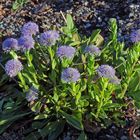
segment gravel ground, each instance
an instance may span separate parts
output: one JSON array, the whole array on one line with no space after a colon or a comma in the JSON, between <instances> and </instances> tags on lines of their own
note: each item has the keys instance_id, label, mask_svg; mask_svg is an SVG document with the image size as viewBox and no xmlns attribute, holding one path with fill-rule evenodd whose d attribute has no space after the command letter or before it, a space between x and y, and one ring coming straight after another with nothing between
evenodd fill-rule
<instances>
[{"instance_id":1,"label":"gravel ground","mask_svg":"<svg viewBox=\"0 0 140 140\"><path fill-rule=\"evenodd\" d=\"M108 25L109 18L113 17L117 19L119 27L119 36L123 35L123 37L119 39L127 39L128 36L131 31L140 28L140 0L50 0L31 0L20 9L17 11L13 12L12 8L11 10L12 4L12 0L1 0L1 8L2 10L0 18L0 32L1 32L3 36L17 36L21 27L24 23L28 21L32 21L37 22L40 26L40 30L41 32L48 29L53 25L57 27L59 27L64 24L64 20L60 12L61 10L64 14L68 13L72 14L73 17L80 32L86 35L90 35L92 31L93 30L97 28L101 28L103 32L103 36L106 36L106 31L108 31L107 25Z\"/></svg>"}]
</instances>

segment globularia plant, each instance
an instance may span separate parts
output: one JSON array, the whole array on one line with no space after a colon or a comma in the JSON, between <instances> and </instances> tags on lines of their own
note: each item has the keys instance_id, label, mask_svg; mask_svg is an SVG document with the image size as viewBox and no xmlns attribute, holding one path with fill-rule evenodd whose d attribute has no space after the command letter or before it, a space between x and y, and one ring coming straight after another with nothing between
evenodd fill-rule
<instances>
[{"instance_id":1,"label":"globularia plant","mask_svg":"<svg viewBox=\"0 0 140 140\"><path fill-rule=\"evenodd\" d=\"M20 86L23 90L23 93L28 102L31 109L35 114L35 120L46 119L47 123L43 125L42 129L38 129L38 134L39 132L43 138L48 134L48 139L55 138L62 132L66 122L79 130L84 131L84 121L87 120L91 122L95 120L105 122L105 120L117 120L116 113L120 113L124 103L119 101L128 95L133 96L140 90L140 83L135 82L140 72L139 58L140 56L140 33L137 31L131 35L131 39L134 44L129 48L125 47L123 42L118 42L117 37L117 27L115 18L110 20L110 36L106 43L102 42L100 32L100 30L97 30L92 33L91 37L84 37L79 35L70 15L67 15L67 25L58 31L52 30L47 31L37 36L36 35L39 31L38 26L34 23L30 22L25 24L21 30L22 36L17 40L12 38L6 39L3 43L2 47L5 52L10 54L11 58L5 65L5 72L12 78L16 76Z\"/></svg>"}]
</instances>

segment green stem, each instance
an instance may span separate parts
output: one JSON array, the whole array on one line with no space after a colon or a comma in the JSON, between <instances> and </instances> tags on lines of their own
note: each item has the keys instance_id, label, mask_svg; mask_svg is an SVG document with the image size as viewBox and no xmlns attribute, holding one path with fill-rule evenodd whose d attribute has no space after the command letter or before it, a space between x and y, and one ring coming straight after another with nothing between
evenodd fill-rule
<instances>
[{"instance_id":1,"label":"green stem","mask_svg":"<svg viewBox=\"0 0 140 140\"><path fill-rule=\"evenodd\" d=\"M10 51L10 55L15 59L19 59L18 58L17 54L13 51Z\"/></svg>"},{"instance_id":2,"label":"green stem","mask_svg":"<svg viewBox=\"0 0 140 140\"><path fill-rule=\"evenodd\" d=\"M104 95L105 89L106 89L108 84L103 84L103 87L100 93L101 93L101 98L97 108L96 117L97 119L99 116L100 112L103 105Z\"/></svg>"},{"instance_id":3,"label":"green stem","mask_svg":"<svg viewBox=\"0 0 140 140\"><path fill-rule=\"evenodd\" d=\"M75 85L75 83L71 83L72 95L72 96L76 96Z\"/></svg>"},{"instance_id":4,"label":"green stem","mask_svg":"<svg viewBox=\"0 0 140 140\"><path fill-rule=\"evenodd\" d=\"M48 58L44 52L41 46L39 45L38 45L40 50L44 57L46 61L46 65L48 62Z\"/></svg>"},{"instance_id":5,"label":"green stem","mask_svg":"<svg viewBox=\"0 0 140 140\"><path fill-rule=\"evenodd\" d=\"M132 69L129 75L127 75L128 78L126 83L124 84L124 88L119 96L121 99L124 97L127 90L132 77L135 65L136 65L136 61L132 66Z\"/></svg>"},{"instance_id":6,"label":"green stem","mask_svg":"<svg viewBox=\"0 0 140 140\"><path fill-rule=\"evenodd\" d=\"M25 81L20 71L18 74L18 78L20 79L21 83L25 90L26 92L28 90L28 86L27 86Z\"/></svg>"},{"instance_id":7,"label":"green stem","mask_svg":"<svg viewBox=\"0 0 140 140\"><path fill-rule=\"evenodd\" d=\"M33 64L32 65L32 60L30 58L30 52L28 50L25 54L27 58L30 69L31 67L34 71L34 73L31 73L34 79L36 84L38 85L38 81L36 75L36 71Z\"/></svg>"},{"instance_id":8,"label":"green stem","mask_svg":"<svg viewBox=\"0 0 140 140\"><path fill-rule=\"evenodd\" d=\"M50 56L50 60L52 63L53 57L52 48L50 47L48 47L48 51Z\"/></svg>"},{"instance_id":9,"label":"green stem","mask_svg":"<svg viewBox=\"0 0 140 140\"><path fill-rule=\"evenodd\" d=\"M101 92L101 96L100 103L98 105L96 114L96 118L100 117L99 116L100 111L103 105L104 93L104 91Z\"/></svg>"}]
</instances>

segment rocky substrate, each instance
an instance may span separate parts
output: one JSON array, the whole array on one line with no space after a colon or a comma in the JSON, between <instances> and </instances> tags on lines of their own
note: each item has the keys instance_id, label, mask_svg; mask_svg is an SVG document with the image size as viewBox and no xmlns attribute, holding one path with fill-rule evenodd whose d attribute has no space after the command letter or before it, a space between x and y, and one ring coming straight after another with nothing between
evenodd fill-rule
<instances>
[{"instance_id":1,"label":"rocky substrate","mask_svg":"<svg viewBox=\"0 0 140 140\"><path fill-rule=\"evenodd\" d=\"M103 36L106 36L106 31L108 31L108 22L110 18L116 18L118 22L119 30L118 36L124 36L119 39L123 40L121 39L127 39L128 36L131 31L140 28L140 1L138 0L50 0L31 0L28 2L22 7L16 11L12 11L12 5L13 1L11 0L1 0L0 27L0 33L4 36L16 36L19 32L19 30L24 23L28 21L33 21L39 24L40 26L40 30L41 32L45 30L49 29L53 26L57 27L58 28L65 24L64 21L62 14L66 15L66 13L70 13L73 17L76 24L80 32L86 35L90 35L92 31L93 30L98 28L102 29L103 33L102 32Z\"/></svg>"}]
</instances>

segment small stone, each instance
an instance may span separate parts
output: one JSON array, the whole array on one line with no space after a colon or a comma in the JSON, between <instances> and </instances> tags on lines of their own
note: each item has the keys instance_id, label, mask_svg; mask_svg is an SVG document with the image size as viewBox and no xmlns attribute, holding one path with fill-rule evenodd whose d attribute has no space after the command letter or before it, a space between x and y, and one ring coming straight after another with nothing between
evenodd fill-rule
<instances>
[{"instance_id":1,"label":"small stone","mask_svg":"<svg viewBox=\"0 0 140 140\"><path fill-rule=\"evenodd\" d=\"M89 23L88 22L85 26L86 29L91 27L91 24Z\"/></svg>"},{"instance_id":2,"label":"small stone","mask_svg":"<svg viewBox=\"0 0 140 140\"><path fill-rule=\"evenodd\" d=\"M124 135L119 139L122 140L128 140L128 137Z\"/></svg>"},{"instance_id":3,"label":"small stone","mask_svg":"<svg viewBox=\"0 0 140 140\"><path fill-rule=\"evenodd\" d=\"M106 134L107 139L111 140L115 140L117 139L113 136L107 134L107 136Z\"/></svg>"}]
</instances>

